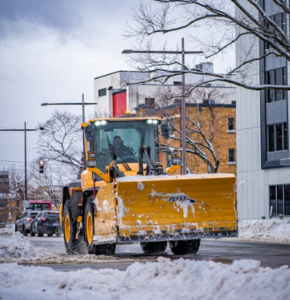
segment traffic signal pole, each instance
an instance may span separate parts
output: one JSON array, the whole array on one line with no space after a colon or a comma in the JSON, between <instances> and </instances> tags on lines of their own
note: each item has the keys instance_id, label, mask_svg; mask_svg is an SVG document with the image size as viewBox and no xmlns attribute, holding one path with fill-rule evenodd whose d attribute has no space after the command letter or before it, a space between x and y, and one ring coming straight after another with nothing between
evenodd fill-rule
<instances>
[{"instance_id":1,"label":"traffic signal pole","mask_svg":"<svg viewBox=\"0 0 290 300\"><path fill-rule=\"evenodd\" d=\"M12 131L16 132L17 131L24 132L24 169L25 177L24 181L25 187L25 199L23 200L27 200L28 197L27 194L28 181L27 176L27 131L36 131L39 129L27 129L26 124L26 122L24 122L24 129L0 129L0 131Z\"/></svg>"}]
</instances>

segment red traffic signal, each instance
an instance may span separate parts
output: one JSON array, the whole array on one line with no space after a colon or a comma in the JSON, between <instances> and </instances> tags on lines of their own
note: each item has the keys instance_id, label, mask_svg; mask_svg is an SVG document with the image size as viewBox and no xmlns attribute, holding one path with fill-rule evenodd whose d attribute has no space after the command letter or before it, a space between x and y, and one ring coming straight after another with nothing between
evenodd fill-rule
<instances>
[{"instance_id":1,"label":"red traffic signal","mask_svg":"<svg viewBox=\"0 0 290 300\"><path fill-rule=\"evenodd\" d=\"M41 160L39 162L39 173L44 173L44 162L45 161Z\"/></svg>"}]
</instances>

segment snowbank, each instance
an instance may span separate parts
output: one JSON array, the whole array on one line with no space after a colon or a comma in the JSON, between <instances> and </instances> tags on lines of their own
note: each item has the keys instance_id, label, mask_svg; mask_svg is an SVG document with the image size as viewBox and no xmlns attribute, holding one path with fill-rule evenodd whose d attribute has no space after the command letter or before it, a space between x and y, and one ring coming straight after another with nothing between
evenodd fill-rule
<instances>
[{"instance_id":1,"label":"snowbank","mask_svg":"<svg viewBox=\"0 0 290 300\"><path fill-rule=\"evenodd\" d=\"M27 260L35 260L40 259L47 256L52 254L50 252L42 248L38 248L34 246L30 241L19 232L16 232L9 238L0 237L0 261L18 261L26 259Z\"/></svg>"},{"instance_id":2,"label":"snowbank","mask_svg":"<svg viewBox=\"0 0 290 300\"><path fill-rule=\"evenodd\" d=\"M72 272L58 272L48 268L30 266L30 267L14 264L2 264L0 271L0 293L3 299L19 299L20 294L22 300L45 299L100 299L104 300L109 299L143 300L156 299L174 300L179 299L199 299L210 300L221 299L225 300L240 299L289 299L290 291L290 270L286 266L278 269L260 268L260 262L246 260L234 261L232 265L227 265L211 262L185 260L181 259L173 261L160 257L156 263L149 262L144 264L136 263L128 267L126 271L122 271L106 269L100 270L84 269Z\"/></svg>"},{"instance_id":3,"label":"snowbank","mask_svg":"<svg viewBox=\"0 0 290 300\"><path fill-rule=\"evenodd\" d=\"M0 235L3 234L13 234L15 231L15 225L13 224L9 225L7 225L3 228L0 228Z\"/></svg>"},{"instance_id":4,"label":"snowbank","mask_svg":"<svg viewBox=\"0 0 290 300\"><path fill-rule=\"evenodd\" d=\"M239 237L243 239L248 239L253 240L277 242L286 243L290 243L290 220L271 219L267 220L255 220L243 221L239 223Z\"/></svg>"}]
</instances>

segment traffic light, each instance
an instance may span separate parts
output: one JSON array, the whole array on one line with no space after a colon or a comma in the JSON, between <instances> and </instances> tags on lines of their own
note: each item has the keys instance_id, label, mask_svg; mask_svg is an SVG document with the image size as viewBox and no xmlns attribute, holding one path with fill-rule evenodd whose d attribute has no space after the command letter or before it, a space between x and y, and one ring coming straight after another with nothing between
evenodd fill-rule
<instances>
[{"instance_id":1,"label":"traffic light","mask_svg":"<svg viewBox=\"0 0 290 300\"><path fill-rule=\"evenodd\" d=\"M39 162L39 173L44 173L44 162L45 161L41 160Z\"/></svg>"}]
</instances>

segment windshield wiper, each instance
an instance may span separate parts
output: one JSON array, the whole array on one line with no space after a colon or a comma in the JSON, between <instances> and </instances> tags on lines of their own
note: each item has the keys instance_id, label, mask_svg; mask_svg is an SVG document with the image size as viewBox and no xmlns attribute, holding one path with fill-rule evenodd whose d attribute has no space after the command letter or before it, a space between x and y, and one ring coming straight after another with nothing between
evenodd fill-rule
<instances>
[{"instance_id":1,"label":"windshield wiper","mask_svg":"<svg viewBox=\"0 0 290 300\"><path fill-rule=\"evenodd\" d=\"M130 166L126 163L118 151L114 148L109 139L107 132L105 131L107 137L108 143L109 148L111 153L111 156L113 160L117 158L118 155L120 158L122 163L127 171L131 171L131 170Z\"/></svg>"}]
</instances>

